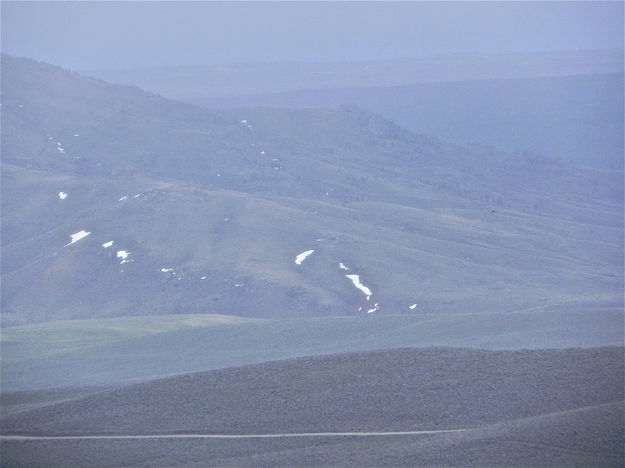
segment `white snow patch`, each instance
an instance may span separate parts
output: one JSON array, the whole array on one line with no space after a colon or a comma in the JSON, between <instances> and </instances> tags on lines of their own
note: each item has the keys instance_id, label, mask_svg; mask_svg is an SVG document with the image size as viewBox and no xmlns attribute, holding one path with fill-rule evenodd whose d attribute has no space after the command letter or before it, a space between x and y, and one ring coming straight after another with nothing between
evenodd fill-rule
<instances>
[{"instance_id":1,"label":"white snow patch","mask_svg":"<svg viewBox=\"0 0 625 468\"><path fill-rule=\"evenodd\" d=\"M251 127L253 126L248 124L247 127L249 128L253 128Z\"/></svg>"},{"instance_id":2,"label":"white snow patch","mask_svg":"<svg viewBox=\"0 0 625 468\"><path fill-rule=\"evenodd\" d=\"M135 199L141 196L141 194L136 194L131 198Z\"/></svg>"},{"instance_id":3,"label":"white snow patch","mask_svg":"<svg viewBox=\"0 0 625 468\"><path fill-rule=\"evenodd\" d=\"M376 312L378 309L379 311L379 304L377 303L375 303L373 308L368 310L367 311L368 314Z\"/></svg>"},{"instance_id":4,"label":"white snow patch","mask_svg":"<svg viewBox=\"0 0 625 468\"><path fill-rule=\"evenodd\" d=\"M339 266L340 269L348 271L349 270L351 269L344 264L345 263L340 262L338 266Z\"/></svg>"},{"instance_id":5,"label":"white snow patch","mask_svg":"<svg viewBox=\"0 0 625 468\"><path fill-rule=\"evenodd\" d=\"M410 304L409 309L413 310L416 309L417 305L416 303L411 305Z\"/></svg>"},{"instance_id":6,"label":"white snow patch","mask_svg":"<svg viewBox=\"0 0 625 468\"><path fill-rule=\"evenodd\" d=\"M57 150L62 153L64 154L65 152L65 150L61 147L57 147Z\"/></svg>"},{"instance_id":7,"label":"white snow patch","mask_svg":"<svg viewBox=\"0 0 625 468\"><path fill-rule=\"evenodd\" d=\"M264 149L263 151L260 152L261 155L264 155L265 153Z\"/></svg>"},{"instance_id":8,"label":"white snow patch","mask_svg":"<svg viewBox=\"0 0 625 468\"><path fill-rule=\"evenodd\" d=\"M355 275L351 274L353 275L344 275L353 282L354 286L360 290L367 296L367 300L369 300L370 296L372 295L372 291L361 283L359 275Z\"/></svg>"},{"instance_id":9,"label":"white snow patch","mask_svg":"<svg viewBox=\"0 0 625 468\"><path fill-rule=\"evenodd\" d=\"M161 268L160 271L163 272L168 272L173 271L173 268Z\"/></svg>"},{"instance_id":10,"label":"white snow patch","mask_svg":"<svg viewBox=\"0 0 625 468\"><path fill-rule=\"evenodd\" d=\"M58 197L62 200L66 199L68 196L68 194L62 191L58 193Z\"/></svg>"},{"instance_id":11,"label":"white snow patch","mask_svg":"<svg viewBox=\"0 0 625 468\"><path fill-rule=\"evenodd\" d=\"M238 283L233 285L236 287L241 287L245 285L242 283Z\"/></svg>"},{"instance_id":12,"label":"white snow patch","mask_svg":"<svg viewBox=\"0 0 625 468\"><path fill-rule=\"evenodd\" d=\"M118 201L123 201L129 198L127 197L129 196L125 195L121 197Z\"/></svg>"},{"instance_id":13,"label":"white snow patch","mask_svg":"<svg viewBox=\"0 0 625 468\"><path fill-rule=\"evenodd\" d=\"M244 119L240 121L241 123L246 124L247 124L248 121L245 119Z\"/></svg>"},{"instance_id":14,"label":"white snow patch","mask_svg":"<svg viewBox=\"0 0 625 468\"><path fill-rule=\"evenodd\" d=\"M297 255L294 261L295 263L299 265L310 255L315 251L313 250L307 250Z\"/></svg>"},{"instance_id":15,"label":"white snow patch","mask_svg":"<svg viewBox=\"0 0 625 468\"><path fill-rule=\"evenodd\" d=\"M107 242L106 242L100 245L103 246L101 247L107 248L111 247L114 243L114 241L112 240Z\"/></svg>"},{"instance_id":16,"label":"white snow patch","mask_svg":"<svg viewBox=\"0 0 625 468\"><path fill-rule=\"evenodd\" d=\"M204 276L203 276L199 279L204 280L208 277Z\"/></svg>"},{"instance_id":17,"label":"white snow patch","mask_svg":"<svg viewBox=\"0 0 625 468\"><path fill-rule=\"evenodd\" d=\"M130 252L123 250L118 250L116 256L118 257L116 258L120 258L123 260L119 263L121 264L129 262L128 257L130 254Z\"/></svg>"},{"instance_id":18,"label":"white snow patch","mask_svg":"<svg viewBox=\"0 0 625 468\"><path fill-rule=\"evenodd\" d=\"M91 232L88 232L84 230L82 230L74 234L70 234L71 242L65 245L68 246L75 243L91 234Z\"/></svg>"},{"instance_id":19,"label":"white snow patch","mask_svg":"<svg viewBox=\"0 0 625 468\"><path fill-rule=\"evenodd\" d=\"M72 135L75 137L79 137L81 135L77 134Z\"/></svg>"}]
</instances>

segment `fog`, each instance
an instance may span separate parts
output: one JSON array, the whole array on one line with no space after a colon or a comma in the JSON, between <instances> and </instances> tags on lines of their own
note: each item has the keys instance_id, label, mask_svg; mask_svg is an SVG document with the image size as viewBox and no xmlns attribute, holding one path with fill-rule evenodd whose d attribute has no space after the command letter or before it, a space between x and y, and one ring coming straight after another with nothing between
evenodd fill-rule
<instances>
[{"instance_id":1,"label":"fog","mask_svg":"<svg viewBox=\"0 0 625 468\"><path fill-rule=\"evenodd\" d=\"M458 53L503 53L605 48L622 48L623 28L623 2L287 2L103 2L2 2L2 51L16 55L33 58L75 69L117 68L251 62L294 61L346 61L414 57Z\"/></svg>"}]
</instances>

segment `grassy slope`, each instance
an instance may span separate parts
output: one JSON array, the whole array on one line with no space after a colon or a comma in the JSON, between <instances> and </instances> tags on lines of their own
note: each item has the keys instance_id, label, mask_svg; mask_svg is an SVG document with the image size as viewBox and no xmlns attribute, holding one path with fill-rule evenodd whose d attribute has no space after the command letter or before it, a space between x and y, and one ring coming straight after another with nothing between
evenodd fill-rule
<instances>
[{"instance_id":1,"label":"grassy slope","mask_svg":"<svg viewBox=\"0 0 625 468\"><path fill-rule=\"evenodd\" d=\"M405 316L378 316L272 320L246 319L218 316L135 317L46 323L37 325L5 328L2 332L2 386L4 391L62 386L108 384L129 380L144 379L305 355L411 346L452 346L493 349L556 348L622 345L623 315L618 309L575 310L563 309L524 311L505 314L424 314Z\"/></svg>"},{"instance_id":2,"label":"grassy slope","mask_svg":"<svg viewBox=\"0 0 625 468\"><path fill-rule=\"evenodd\" d=\"M3 57L3 163L3 196L3 324L95 317L223 311L234 315L288 317L355 314L369 305L338 268L338 262L347 263L373 291L382 314L410 313L408 306L416 302L428 313L503 311L546 305L617 305L622 302L622 180L618 174L568 167L554 161L451 146L405 131L383 119L354 108L311 110L248 110L219 113L165 100L137 89L105 84L51 66ZM117 248L130 251L132 262L121 266L113 251L99 245L114 238ZM65 249L69 234L85 228L91 236ZM301 268L292 262L297 253L313 248L317 251ZM70 195L62 202L57 195L61 189ZM175 268L177 275L163 273L161 268ZM66 153L59 153L55 141L62 142Z\"/></svg>"},{"instance_id":3,"label":"grassy slope","mask_svg":"<svg viewBox=\"0 0 625 468\"><path fill-rule=\"evenodd\" d=\"M1 419L4 433L64 434L85 434L252 433L450 429L482 426L624 400L622 347L588 349L495 351L443 348L413 348L307 357L183 375L140 383L17 414Z\"/></svg>"}]
</instances>

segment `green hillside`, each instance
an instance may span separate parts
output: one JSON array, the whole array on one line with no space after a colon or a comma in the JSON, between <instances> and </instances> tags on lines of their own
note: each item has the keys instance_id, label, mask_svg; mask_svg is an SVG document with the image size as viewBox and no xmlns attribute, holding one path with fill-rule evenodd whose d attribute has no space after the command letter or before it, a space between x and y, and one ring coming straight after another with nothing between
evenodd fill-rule
<instances>
[{"instance_id":1,"label":"green hillside","mask_svg":"<svg viewBox=\"0 0 625 468\"><path fill-rule=\"evenodd\" d=\"M622 345L623 314L619 309L580 310L563 308L552 310L521 311L513 313L453 314L430 314L422 312L417 315L313 318L309 319L242 319L237 317L190 315L63 321L25 326L4 328L1 337L3 391L64 386L107 385L184 373L308 355L405 347L451 346L484 349L526 349L616 346Z\"/></svg>"}]
</instances>

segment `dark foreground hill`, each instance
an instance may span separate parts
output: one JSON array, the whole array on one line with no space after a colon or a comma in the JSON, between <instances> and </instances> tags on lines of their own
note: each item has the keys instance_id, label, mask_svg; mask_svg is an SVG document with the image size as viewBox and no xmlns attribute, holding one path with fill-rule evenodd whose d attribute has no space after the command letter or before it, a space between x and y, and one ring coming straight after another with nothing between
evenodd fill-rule
<instances>
[{"instance_id":1,"label":"dark foreground hill","mask_svg":"<svg viewBox=\"0 0 625 468\"><path fill-rule=\"evenodd\" d=\"M173 101L129 87L108 84L42 63L2 56L2 320L5 325L65 319L182 313L223 313L257 317L292 317L334 315L495 312L559 305L575 307L619 306L622 302L622 174L571 166L548 158L450 145L410 132L358 108L301 110L257 109L217 112ZM313 250L312 255L298 264L296 255Z\"/></svg>"},{"instance_id":2,"label":"dark foreground hill","mask_svg":"<svg viewBox=\"0 0 625 468\"><path fill-rule=\"evenodd\" d=\"M66 466L80 465L98 450L94 466L197 466L209 459L217 466L235 465L310 466L328 465L445 466L619 466L623 461L623 371L622 348L597 348L585 350L489 351L432 348L369 352L296 359L188 375L142 383L12 415L2 419L2 434L16 433L57 435L210 434L269 434L306 432L397 431L448 429L469 429L463 432L426 436L386 436L365 439L334 437L306 440L221 440L215 441L171 440L115 440L3 441L4 462L17 464L60 463Z\"/></svg>"}]
</instances>

